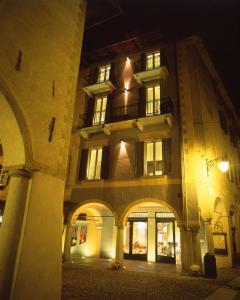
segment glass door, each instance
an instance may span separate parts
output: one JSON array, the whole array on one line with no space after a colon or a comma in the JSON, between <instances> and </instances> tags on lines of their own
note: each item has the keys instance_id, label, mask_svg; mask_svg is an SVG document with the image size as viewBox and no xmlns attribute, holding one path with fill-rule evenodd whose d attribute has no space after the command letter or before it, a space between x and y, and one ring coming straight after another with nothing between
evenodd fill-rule
<instances>
[{"instance_id":1,"label":"glass door","mask_svg":"<svg viewBox=\"0 0 240 300\"><path fill-rule=\"evenodd\" d=\"M147 258L147 220L145 219L128 219L127 225L125 226L124 239L124 258L127 259L146 260Z\"/></svg>"},{"instance_id":2,"label":"glass door","mask_svg":"<svg viewBox=\"0 0 240 300\"><path fill-rule=\"evenodd\" d=\"M157 219L156 226L156 257L156 261L160 262L169 263L176 263L176 259L175 240L175 220L173 219Z\"/></svg>"}]
</instances>

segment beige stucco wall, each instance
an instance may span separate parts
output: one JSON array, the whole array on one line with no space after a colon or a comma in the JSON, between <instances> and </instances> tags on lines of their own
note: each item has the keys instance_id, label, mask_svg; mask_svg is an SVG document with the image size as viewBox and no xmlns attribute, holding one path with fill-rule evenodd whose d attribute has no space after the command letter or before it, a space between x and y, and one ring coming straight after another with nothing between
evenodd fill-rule
<instances>
[{"instance_id":1,"label":"beige stucco wall","mask_svg":"<svg viewBox=\"0 0 240 300\"><path fill-rule=\"evenodd\" d=\"M228 126L235 127L238 123L232 104L222 91L222 84L216 75L214 70L208 62L208 58L206 58L206 54L197 43L186 42L189 59L188 61L190 82L191 82L191 95L193 111L194 136L195 148L195 166L196 170L198 203L202 219L213 218L212 223L213 231L216 231L215 226L218 214L218 209L214 206L217 198L221 200L224 213L221 214L220 221L222 225L222 232L227 233L227 239L228 255L217 255L217 263L218 267L228 267L232 265L232 242L231 227L229 223L229 211L231 205L235 206L239 197L239 191L238 184L236 179L235 170L239 165L239 148L234 146L230 139L229 133L225 134L220 125L218 110L221 110L225 115ZM206 159L213 160L216 158L224 158L226 154L232 169L234 179L230 181L228 173L223 173L219 170L216 162L207 175L206 163Z\"/></svg>"},{"instance_id":2,"label":"beige stucco wall","mask_svg":"<svg viewBox=\"0 0 240 300\"><path fill-rule=\"evenodd\" d=\"M8 97L14 97L10 101L12 106L18 106L24 118L25 126L25 146L29 153L27 164L37 168L48 169L48 172L57 174L63 178L66 172L68 153L68 146L70 141L72 120L80 55L85 9L85 1L75 0L70 2L46 1L42 0L37 2L21 1L12 0L8 1L1 1L0 12L1 43L0 56L0 78L9 91ZM48 140L50 122L52 117L56 118L55 127L51 144ZM23 53L19 72L15 69L20 51ZM54 97L53 94L53 80L54 82Z\"/></svg>"},{"instance_id":3,"label":"beige stucco wall","mask_svg":"<svg viewBox=\"0 0 240 300\"><path fill-rule=\"evenodd\" d=\"M2 259L8 258L11 263L8 267L8 287L0 286L0 297L7 299L11 293L11 299L60 299L61 289L61 245L62 211L65 182L68 164L68 158L78 73L86 8L86 0L60 1L54 0L24 1L10 0L0 2L0 107L4 109L0 115L1 125L0 138L2 142L5 168L24 168L30 171L31 179L21 179L19 183L29 181L26 188L28 192L26 198L21 192L21 187L16 179L12 182L13 192L9 191L0 233L0 251ZM18 222L12 223L13 214L18 204L21 200L21 213L17 214ZM52 140L49 141L51 119L55 117L55 126L52 132ZM17 250L8 253L3 242L12 241L7 247ZM16 232L13 225L11 233L8 229L8 224L20 224ZM14 243L14 234L18 236ZM3 275L7 270L0 270ZM18 60L22 52L21 62Z\"/></svg>"},{"instance_id":4,"label":"beige stucco wall","mask_svg":"<svg viewBox=\"0 0 240 300\"><path fill-rule=\"evenodd\" d=\"M123 220L126 208L137 201L147 201L148 198L157 199L163 203L168 203L177 213L181 220L182 214L181 183L180 156L179 121L178 104L176 82L176 71L174 46L170 44L166 46L165 52L168 60L169 77L161 81L161 97L170 97L173 102L174 108L174 115L173 126L169 127L166 123L161 124L143 132L135 128L124 130L120 129L114 132L109 136L102 134L92 135L86 140L80 136L78 125L79 115L83 115L86 111L87 102L87 98L82 88L86 83L85 76L92 72L97 67L104 64L114 62L114 69L116 80L115 84L119 92L115 94L113 101L113 107L118 107L124 105L125 101L124 87L127 81L129 90L128 95L128 104L136 104L137 109L139 85L135 82L134 78L130 78L131 72L125 73L126 57L122 56L117 56L110 61L103 60L91 65L89 69L85 68L81 68L78 84L74 126L74 132L72 137L71 160L71 164L68 179L68 189L65 195L65 199L72 202L81 204L92 199L97 199L110 205L116 213L119 219ZM172 138L171 152L172 151L171 159L172 170L170 175L160 178L135 178L135 142L150 139L160 139L162 138ZM110 173L109 180L92 181L86 181L80 182L78 178L81 149L99 146L106 145L110 146ZM131 54L131 61L132 69L134 69L134 64L139 61L141 57L141 52ZM120 145L121 138L125 141L125 148ZM149 50L158 49L159 45L154 48L149 48Z\"/></svg>"}]
</instances>

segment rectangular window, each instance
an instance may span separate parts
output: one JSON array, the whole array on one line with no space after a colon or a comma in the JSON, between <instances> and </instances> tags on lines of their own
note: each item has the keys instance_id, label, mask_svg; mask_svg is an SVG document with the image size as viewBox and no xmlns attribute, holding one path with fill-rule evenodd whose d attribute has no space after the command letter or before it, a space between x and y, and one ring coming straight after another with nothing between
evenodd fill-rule
<instances>
[{"instance_id":1,"label":"rectangular window","mask_svg":"<svg viewBox=\"0 0 240 300\"><path fill-rule=\"evenodd\" d=\"M145 163L144 170L145 176L151 176L162 175L163 173L163 160L162 145L162 141L160 140L161 141L147 142L145 144Z\"/></svg>"},{"instance_id":2,"label":"rectangular window","mask_svg":"<svg viewBox=\"0 0 240 300\"><path fill-rule=\"evenodd\" d=\"M101 173L102 152L102 147L98 148L95 148L89 149L88 163L87 168L87 179L89 180L100 179Z\"/></svg>"},{"instance_id":3,"label":"rectangular window","mask_svg":"<svg viewBox=\"0 0 240 300\"><path fill-rule=\"evenodd\" d=\"M146 70L152 69L160 67L160 51L157 52L151 53L150 53L146 55Z\"/></svg>"},{"instance_id":4,"label":"rectangular window","mask_svg":"<svg viewBox=\"0 0 240 300\"><path fill-rule=\"evenodd\" d=\"M104 124L105 122L106 110L107 102L107 98L105 95L104 97L98 98L96 99L95 104L93 120L93 125L97 125Z\"/></svg>"},{"instance_id":5,"label":"rectangular window","mask_svg":"<svg viewBox=\"0 0 240 300\"><path fill-rule=\"evenodd\" d=\"M160 114L160 85L154 85L156 86L149 87L147 88L146 99L146 116L151 116Z\"/></svg>"},{"instance_id":6,"label":"rectangular window","mask_svg":"<svg viewBox=\"0 0 240 300\"><path fill-rule=\"evenodd\" d=\"M98 80L97 82L99 83L104 82L109 80L111 65L107 65L99 68L98 76Z\"/></svg>"}]
</instances>

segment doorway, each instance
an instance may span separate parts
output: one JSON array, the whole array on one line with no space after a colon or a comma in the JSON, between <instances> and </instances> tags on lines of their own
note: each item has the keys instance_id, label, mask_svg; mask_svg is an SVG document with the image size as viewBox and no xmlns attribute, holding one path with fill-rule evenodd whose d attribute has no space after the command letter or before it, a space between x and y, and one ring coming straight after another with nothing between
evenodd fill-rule
<instances>
[{"instance_id":1,"label":"doorway","mask_svg":"<svg viewBox=\"0 0 240 300\"><path fill-rule=\"evenodd\" d=\"M126 259L141 260L146 261L147 259L147 251L148 245L147 247L148 234L147 236L148 227L147 218L135 218L137 219L132 218L128 218L128 219L125 230L125 237L124 254L124 258Z\"/></svg>"},{"instance_id":2,"label":"doorway","mask_svg":"<svg viewBox=\"0 0 240 300\"><path fill-rule=\"evenodd\" d=\"M157 262L168 263L176 263L176 251L175 230L175 219L173 218L156 218L156 260Z\"/></svg>"}]
</instances>

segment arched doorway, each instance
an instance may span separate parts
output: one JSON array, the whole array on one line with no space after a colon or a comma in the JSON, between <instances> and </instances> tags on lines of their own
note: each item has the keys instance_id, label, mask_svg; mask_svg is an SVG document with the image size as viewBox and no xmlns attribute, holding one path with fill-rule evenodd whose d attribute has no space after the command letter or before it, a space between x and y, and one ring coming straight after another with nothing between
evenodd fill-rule
<instances>
[{"instance_id":1,"label":"arched doorway","mask_svg":"<svg viewBox=\"0 0 240 300\"><path fill-rule=\"evenodd\" d=\"M135 205L127 212L124 224L124 259L143 260L152 262L175 263L180 264L181 249L180 244L180 232L178 227L175 213L167 206L158 202L152 201L146 201Z\"/></svg>"},{"instance_id":2,"label":"arched doorway","mask_svg":"<svg viewBox=\"0 0 240 300\"><path fill-rule=\"evenodd\" d=\"M115 257L115 244L116 236L115 223L115 219L112 212L108 207L101 203L94 202L85 204L76 209L71 219L71 249L70 253L72 258L83 258L87 257L104 258L111 258Z\"/></svg>"}]
</instances>

